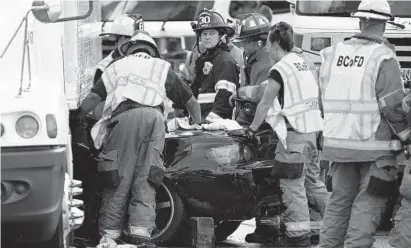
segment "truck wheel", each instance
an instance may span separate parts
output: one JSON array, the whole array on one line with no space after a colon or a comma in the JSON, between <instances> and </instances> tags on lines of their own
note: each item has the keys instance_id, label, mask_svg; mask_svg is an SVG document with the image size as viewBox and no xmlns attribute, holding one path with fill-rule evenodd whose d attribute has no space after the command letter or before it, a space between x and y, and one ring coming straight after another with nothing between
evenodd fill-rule
<instances>
[{"instance_id":1,"label":"truck wheel","mask_svg":"<svg viewBox=\"0 0 411 248\"><path fill-rule=\"evenodd\" d=\"M228 236L229 236L237 230L241 223L240 221L223 221L218 224L216 224L215 231L216 241L222 241L226 240Z\"/></svg>"},{"instance_id":2,"label":"truck wheel","mask_svg":"<svg viewBox=\"0 0 411 248\"><path fill-rule=\"evenodd\" d=\"M156 223L157 229L153 232L151 240L154 243L158 245L165 245L174 243L187 219L186 214L186 209L182 200L179 194L176 189L169 180L165 179L160 187L157 191L156 198Z\"/></svg>"},{"instance_id":3,"label":"truck wheel","mask_svg":"<svg viewBox=\"0 0 411 248\"><path fill-rule=\"evenodd\" d=\"M44 243L38 244L37 243L35 247L42 248L69 248L69 242L68 238L72 235L67 235L67 237L64 237L63 223L63 219L61 216L57 227L55 232L51 239Z\"/></svg>"}]
</instances>

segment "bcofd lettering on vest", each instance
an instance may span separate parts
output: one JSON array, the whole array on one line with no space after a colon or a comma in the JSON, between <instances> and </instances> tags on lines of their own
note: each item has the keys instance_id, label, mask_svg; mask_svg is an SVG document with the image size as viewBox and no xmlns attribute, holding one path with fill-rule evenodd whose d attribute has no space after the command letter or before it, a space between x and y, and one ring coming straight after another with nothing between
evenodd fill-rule
<instances>
[{"instance_id":1,"label":"bcofd lettering on vest","mask_svg":"<svg viewBox=\"0 0 411 248\"><path fill-rule=\"evenodd\" d=\"M354 66L358 67L362 67L362 66L364 62L364 56L355 56L352 58L348 57L350 56L345 56L339 55L337 61L337 66L340 67L342 66L347 67L354 67Z\"/></svg>"}]
</instances>

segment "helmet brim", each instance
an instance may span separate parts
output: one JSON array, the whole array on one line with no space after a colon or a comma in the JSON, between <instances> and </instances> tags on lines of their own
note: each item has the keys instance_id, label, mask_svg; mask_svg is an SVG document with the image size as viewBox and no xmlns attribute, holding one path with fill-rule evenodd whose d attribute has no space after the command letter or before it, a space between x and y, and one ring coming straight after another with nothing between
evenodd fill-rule
<instances>
[{"instance_id":1,"label":"helmet brim","mask_svg":"<svg viewBox=\"0 0 411 248\"><path fill-rule=\"evenodd\" d=\"M239 37L235 37L237 38L233 39L233 42L237 43L241 43L251 39L254 39L255 41L263 39L265 39L260 36L265 35L266 35L268 39L268 32L258 32L260 33L250 34L245 36Z\"/></svg>"},{"instance_id":2,"label":"helmet brim","mask_svg":"<svg viewBox=\"0 0 411 248\"><path fill-rule=\"evenodd\" d=\"M391 18L392 17L377 14L368 12L367 12L358 11L351 14L352 17L361 18L367 18L377 20L385 21L389 21Z\"/></svg>"},{"instance_id":3,"label":"helmet brim","mask_svg":"<svg viewBox=\"0 0 411 248\"><path fill-rule=\"evenodd\" d=\"M129 35L125 35L113 33L102 33L98 35L101 36L108 36L109 35L120 36L131 37L129 38L133 37Z\"/></svg>"},{"instance_id":4,"label":"helmet brim","mask_svg":"<svg viewBox=\"0 0 411 248\"><path fill-rule=\"evenodd\" d=\"M200 28L195 30L196 34L200 35L203 30L216 29L225 29L225 32L229 38L234 36L235 34L235 30L233 28L225 26L216 26L218 27L214 27Z\"/></svg>"}]
</instances>

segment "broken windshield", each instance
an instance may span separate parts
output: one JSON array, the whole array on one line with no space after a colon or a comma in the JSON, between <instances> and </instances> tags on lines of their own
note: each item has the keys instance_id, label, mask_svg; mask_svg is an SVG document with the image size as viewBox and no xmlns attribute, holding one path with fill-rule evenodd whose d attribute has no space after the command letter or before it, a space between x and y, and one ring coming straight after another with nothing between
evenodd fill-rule
<instances>
[{"instance_id":1,"label":"broken windshield","mask_svg":"<svg viewBox=\"0 0 411 248\"><path fill-rule=\"evenodd\" d=\"M145 22L146 21L164 21L165 17L169 21L194 21L199 12L205 8L212 9L215 1L102 1L102 21L111 21L123 14L141 14Z\"/></svg>"},{"instance_id":2,"label":"broken windshield","mask_svg":"<svg viewBox=\"0 0 411 248\"><path fill-rule=\"evenodd\" d=\"M300 15L309 15L336 16L349 17L352 12L356 11L361 1L339 0L335 1L297 1L296 9L296 13ZM392 14L396 17L411 17L411 1L400 1L388 1L391 7Z\"/></svg>"}]
</instances>

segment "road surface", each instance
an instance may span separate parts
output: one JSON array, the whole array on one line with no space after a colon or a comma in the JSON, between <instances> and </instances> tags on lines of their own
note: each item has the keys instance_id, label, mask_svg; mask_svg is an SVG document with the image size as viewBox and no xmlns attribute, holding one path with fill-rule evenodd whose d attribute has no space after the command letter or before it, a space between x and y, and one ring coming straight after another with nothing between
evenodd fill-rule
<instances>
[{"instance_id":1,"label":"road surface","mask_svg":"<svg viewBox=\"0 0 411 248\"><path fill-rule=\"evenodd\" d=\"M258 248L271 247L273 246L267 245L256 245L247 243L244 241L244 237L249 233L253 232L255 228L255 222L254 220L250 220L242 223L235 233L228 238L228 240L222 243L216 245L218 246L215 246L219 248L228 247L241 247ZM392 247L388 245L388 232L378 232L376 238L377 240L373 247L374 248L387 248ZM311 247L314 248L318 246L314 245Z\"/></svg>"}]
</instances>

